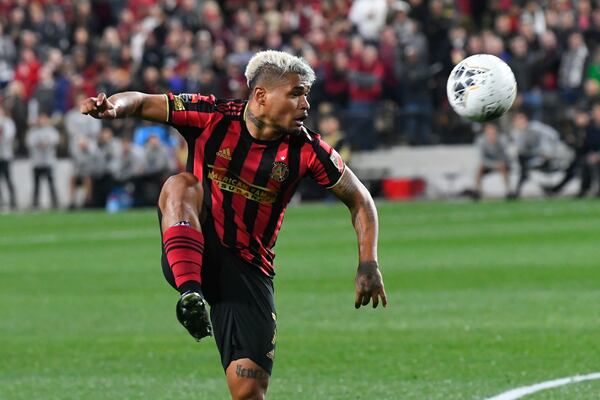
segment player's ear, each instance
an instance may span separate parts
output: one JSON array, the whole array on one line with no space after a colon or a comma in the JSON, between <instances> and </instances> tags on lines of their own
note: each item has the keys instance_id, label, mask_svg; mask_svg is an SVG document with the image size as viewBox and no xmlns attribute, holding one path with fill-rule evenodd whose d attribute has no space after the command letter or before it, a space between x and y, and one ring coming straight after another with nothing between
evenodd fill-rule
<instances>
[{"instance_id":1,"label":"player's ear","mask_svg":"<svg viewBox=\"0 0 600 400\"><path fill-rule=\"evenodd\" d=\"M256 86L253 90L253 96L258 103L260 105L264 105L266 101L267 89L261 86Z\"/></svg>"}]
</instances>

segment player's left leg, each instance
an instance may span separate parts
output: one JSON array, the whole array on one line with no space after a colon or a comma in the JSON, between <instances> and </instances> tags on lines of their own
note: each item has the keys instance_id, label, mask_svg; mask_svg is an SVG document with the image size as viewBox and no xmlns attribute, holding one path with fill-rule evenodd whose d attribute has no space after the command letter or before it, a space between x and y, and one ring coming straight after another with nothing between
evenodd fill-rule
<instances>
[{"instance_id":1,"label":"player's left leg","mask_svg":"<svg viewBox=\"0 0 600 400\"><path fill-rule=\"evenodd\" d=\"M176 307L177 318L193 337L199 340L204 337L211 335L211 328L206 304L204 300L201 288L201 279L204 248L204 238L201 227L203 196L203 191L201 183L195 176L189 173L182 173L170 177L165 183L161 191L158 202L163 243L163 271L165 260L170 270L166 277L171 277L175 286L181 295Z\"/></svg>"},{"instance_id":2,"label":"player's left leg","mask_svg":"<svg viewBox=\"0 0 600 400\"><path fill-rule=\"evenodd\" d=\"M247 358L233 360L229 365L226 371L227 383L233 400L264 400L267 391L270 377L268 372L251 360Z\"/></svg>"}]
</instances>

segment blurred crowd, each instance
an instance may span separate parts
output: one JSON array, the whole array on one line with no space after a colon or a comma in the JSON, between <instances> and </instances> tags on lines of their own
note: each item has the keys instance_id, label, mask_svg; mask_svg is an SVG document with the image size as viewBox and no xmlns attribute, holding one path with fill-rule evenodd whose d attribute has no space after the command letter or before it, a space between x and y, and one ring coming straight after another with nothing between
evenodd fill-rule
<instances>
[{"instance_id":1,"label":"blurred crowd","mask_svg":"<svg viewBox=\"0 0 600 400\"><path fill-rule=\"evenodd\" d=\"M202 92L228 98L246 98L247 89L243 73L246 64L255 51L267 48L282 50L304 57L317 72L317 80L310 93L312 126L317 126L320 119L335 115L351 149L370 150L392 145L413 145L471 143L477 134L477 128L455 116L446 100L446 79L453 65L470 54L491 53L505 60L515 71L519 92L515 107L529 109L531 118L547 123L563 135L563 127L572 125L578 110L589 110L600 94L600 0L341 0L127 0L0 0L0 186L11 158L29 156L34 163L33 180L52 179L51 161L57 156L72 157L76 166L72 187L85 189L85 204L98 204L117 182L135 182L135 202L144 203L144 192L152 193L154 189L141 189L138 181L149 182L149 177L164 176L182 167L183 145L169 129L132 120L122 120L100 123L77 113L80 99L103 91L110 94L120 91L137 90L149 93L174 92Z\"/></svg>"}]
</instances>

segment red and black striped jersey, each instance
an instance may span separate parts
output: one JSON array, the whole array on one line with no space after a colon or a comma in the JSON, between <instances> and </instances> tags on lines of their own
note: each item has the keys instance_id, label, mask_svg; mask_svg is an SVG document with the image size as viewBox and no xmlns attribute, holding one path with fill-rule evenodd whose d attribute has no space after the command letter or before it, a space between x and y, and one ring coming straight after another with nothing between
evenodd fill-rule
<instances>
[{"instance_id":1,"label":"red and black striped jersey","mask_svg":"<svg viewBox=\"0 0 600 400\"><path fill-rule=\"evenodd\" d=\"M211 95L189 94L168 94L168 123L177 129L188 143L187 171L192 173L202 181L204 192L204 202L214 224L214 228L222 244L269 276L274 276L274 247L282 222L285 210L303 176L309 175L324 187L331 188L339 182L345 170L345 165L338 153L321 139L320 135L309 130L297 135L284 135L276 140L258 140L252 137L243 118L246 100L220 100Z\"/></svg>"}]
</instances>

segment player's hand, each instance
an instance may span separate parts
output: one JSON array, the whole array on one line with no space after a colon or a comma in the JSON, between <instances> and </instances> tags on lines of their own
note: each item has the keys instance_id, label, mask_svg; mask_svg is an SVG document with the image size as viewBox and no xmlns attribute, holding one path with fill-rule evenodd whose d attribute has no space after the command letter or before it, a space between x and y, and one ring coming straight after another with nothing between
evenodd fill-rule
<instances>
[{"instance_id":1,"label":"player's hand","mask_svg":"<svg viewBox=\"0 0 600 400\"><path fill-rule=\"evenodd\" d=\"M387 304L387 300L384 288L383 280L376 261L370 261L366 262L361 262L358 267L355 282L356 295L355 302L355 308L359 308L362 306L366 306L372 299L373 308L377 308L380 299L385 308Z\"/></svg>"},{"instance_id":2,"label":"player's hand","mask_svg":"<svg viewBox=\"0 0 600 400\"><path fill-rule=\"evenodd\" d=\"M98 119L114 119L117 117L115 105L109 101L105 93L101 92L97 97L90 97L84 100L80 106L80 112Z\"/></svg>"}]
</instances>

